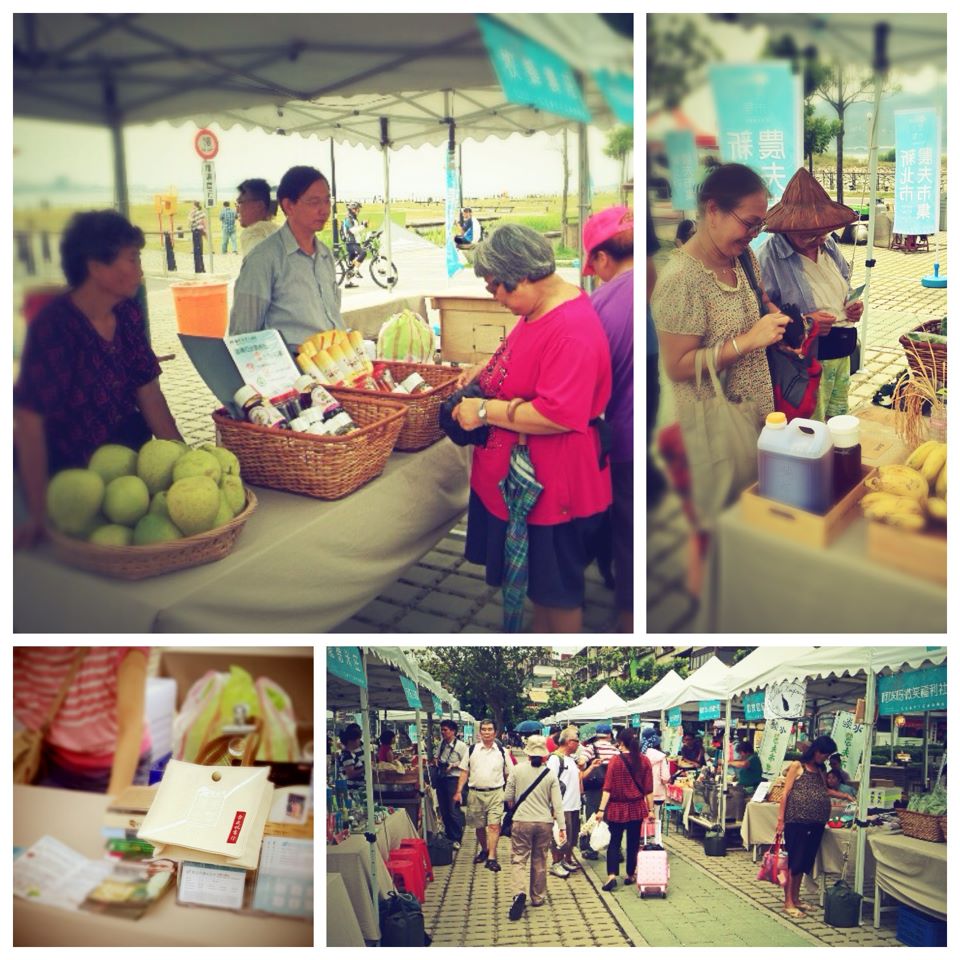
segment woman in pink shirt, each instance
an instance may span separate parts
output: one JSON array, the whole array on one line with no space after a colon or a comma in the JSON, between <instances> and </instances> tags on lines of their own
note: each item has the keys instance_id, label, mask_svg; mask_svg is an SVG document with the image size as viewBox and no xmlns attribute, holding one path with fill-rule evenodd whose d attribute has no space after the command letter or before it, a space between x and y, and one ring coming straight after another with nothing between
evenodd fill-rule
<instances>
[{"instance_id":1,"label":"woman in pink shirt","mask_svg":"<svg viewBox=\"0 0 960 960\"><path fill-rule=\"evenodd\" d=\"M44 740L43 763L37 785L104 793L115 796L134 782L146 783L150 754L150 734L143 721L148 648L92 647L84 655ZM73 664L78 647L13 647L14 725L40 730Z\"/></svg>"},{"instance_id":2,"label":"woman in pink shirt","mask_svg":"<svg viewBox=\"0 0 960 960\"><path fill-rule=\"evenodd\" d=\"M611 365L608 341L588 295L557 275L552 247L539 233L523 225L506 223L476 247L474 269L496 300L521 318L488 363L465 371L460 386L476 379L485 396L465 398L454 410L454 417L466 431L490 425L487 443L474 449L465 554L469 561L486 565L486 582L499 586L503 575L503 556L508 514L499 484L507 475L511 450L521 434L525 435L536 476L544 488L528 517L528 594L534 606L533 632L579 632L582 628L585 569L594 556L593 544L611 498L610 468L602 459L597 421L606 407L611 393Z\"/></svg>"}]
</instances>

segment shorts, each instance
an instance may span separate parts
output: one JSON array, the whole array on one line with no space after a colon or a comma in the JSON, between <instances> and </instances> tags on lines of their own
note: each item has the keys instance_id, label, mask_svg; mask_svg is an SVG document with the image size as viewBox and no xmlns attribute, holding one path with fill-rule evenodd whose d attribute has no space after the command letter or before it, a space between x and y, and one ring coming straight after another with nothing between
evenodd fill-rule
<instances>
[{"instance_id":1,"label":"shorts","mask_svg":"<svg viewBox=\"0 0 960 960\"><path fill-rule=\"evenodd\" d=\"M633 611L633 577L634 573L633 558L633 460L622 462L611 462L611 476L613 496L612 515L613 564L615 584L615 601L617 610L629 612Z\"/></svg>"},{"instance_id":2,"label":"shorts","mask_svg":"<svg viewBox=\"0 0 960 960\"><path fill-rule=\"evenodd\" d=\"M783 840L787 848L788 856L788 865L790 873L794 875L811 874L821 843L826 824L803 822L787 822L784 826Z\"/></svg>"},{"instance_id":3,"label":"shorts","mask_svg":"<svg viewBox=\"0 0 960 960\"><path fill-rule=\"evenodd\" d=\"M574 519L560 525L528 525L528 581L527 594L531 601L543 607L566 609L582 607L585 597L585 570L596 554L596 540L602 528L604 512L588 517ZM467 561L485 566L487 585L501 586L504 572L504 551L507 523L489 512L475 492L471 490L468 513L465 555Z\"/></svg>"},{"instance_id":4,"label":"shorts","mask_svg":"<svg viewBox=\"0 0 960 960\"><path fill-rule=\"evenodd\" d=\"M482 828L488 825L501 825L504 809L504 792L503 788L488 791L472 789L469 792L465 817L466 826L476 828Z\"/></svg>"}]
</instances>

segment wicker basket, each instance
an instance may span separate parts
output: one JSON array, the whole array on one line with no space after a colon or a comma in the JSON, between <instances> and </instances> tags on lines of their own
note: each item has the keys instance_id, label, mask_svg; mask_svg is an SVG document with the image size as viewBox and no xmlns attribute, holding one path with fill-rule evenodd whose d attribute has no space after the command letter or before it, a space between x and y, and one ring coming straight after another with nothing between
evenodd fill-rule
<instances>
[{"instance_id":1,"label":"wicker basket","mask_svg":"<svg viewBox=\"0 0 960 960\"><path fill-rule=\"evenodd\" d=\"M904 349L909 366L914 373L923 374L936 382L939 387L947 386L947 344L933 343L919 343L911 340L905 335L898 340ZM910 332L938 333L942 320L936 319L925 322Z\"/></svg>"},{"instance_id":2,"label":"wicker basket","mask_svg":"<svg viewBox=\"0 0 960 960\"><path fill-rule=\"evenodd\" d=\"M779 803L782 799L785 787L783 783L775 783L768 791L766 798L766 802L772 802Z\"/></svg>"},{"instance_id":3,"label":"wicker basket","mask_svg":"<svg viewBox=\"0 0 960 960\"><path fill-rule=\"evenodd\" d=\"M944 842L947 842L947 815L945 814L938 817L940 830Z\"/></svg>"},{"instance_id":4,"label":"wicker basket","mask_svg":"<svg viewBox=\"0 0 960 960\"><path fill-rule=\"evenodd\" d=\"M220 560L232 551L247 521L257 507L257 498L248 488L246 506L233 520L208 532L174 541L144 546L104 546L68 537L54 530L47 530L56 556L68 565L113 578L128 580L139 580Z\"/></svg>"},{"instance_id":5,"label":"wicker basket","mask_svg":"<svg viewBox=\"0 0 960 960\"><path fill-rule=\"evenodd\" d=\"M410 363L393 361L377 361L385 363L397 384L414 372L418 373L432 389L412 395L398 393L382 394L392 400L403 404L407 412L403 427L395 445L395 449L408 452L422 449L442 438L444 434L439 425L438 415L440 404L455 392L460 371L433 364ZM329 390L338 400L350 396L370 397L371 391L351 388L336 387Z\"/></svg>"},{"instance_id":6,"label":"wicker basket","mask_svg":"<svg viewBox=\"0 0 960 960\"><path fill-rule=\"evenodd\" d=\"M941 816L916 812L903 809L898 809L897 813L904 836L932 842L945 842L945 835L941 828Z\"/></svg>"},{"instance_id":7,"label":"wicker basket","mask_svg":"<svg viewBox=\"0 0 960 960\"><path fill-rule=\"evenodd\" d=\"M239 458L243 478L253 484L328 500L338 499L350 494L382 472L402 428L406 410L400 403L369 394L363 397L344 396L338 398L359 429L340 437L319 436L263 427L230 418L222 408L213 414L219 441Z\"/></svg>"}]
</instances>

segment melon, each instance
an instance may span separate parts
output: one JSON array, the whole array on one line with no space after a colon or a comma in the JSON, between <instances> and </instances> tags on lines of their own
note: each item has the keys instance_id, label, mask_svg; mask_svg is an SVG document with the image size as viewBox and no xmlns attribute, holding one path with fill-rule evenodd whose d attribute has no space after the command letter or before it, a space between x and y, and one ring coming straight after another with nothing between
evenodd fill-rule
<instances>
[{"instance_id":1,"label":"melon","mask_svg":"<svg viewBox=\"0 0 960 960\"><path fill-rule=\"evenodd\" d=\"M409 309L405 309L386 320L381 327L377 339L377 357L380 359L419 363L432 361L435 348L434 334L429 325L419 314Z\"/></svg>"}]
</instances>

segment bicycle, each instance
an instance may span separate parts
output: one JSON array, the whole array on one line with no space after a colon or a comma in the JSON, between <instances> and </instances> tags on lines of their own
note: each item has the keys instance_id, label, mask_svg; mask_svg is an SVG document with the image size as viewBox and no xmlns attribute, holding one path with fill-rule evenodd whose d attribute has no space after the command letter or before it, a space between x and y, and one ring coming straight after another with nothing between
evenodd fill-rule
<instances>
[{"instance_id":1,"label":"bicycle","mask_svg":"<svg viewBox=\"0 0 960 960\"><path fill-rule=\"evenodd\" d=\"M364 262L369 261L369 273L374 282L381 287L386 289L395 285L398 280L398 271L394 263L380 254L380 239L383 231L379 230L370 233L360 246L367 256ZM342 241L335 245L334 252L336 259L337 283L341 286L346 279L361 278L360 263L351 268L346 243Z\"/></svg>"}]
</instances>

